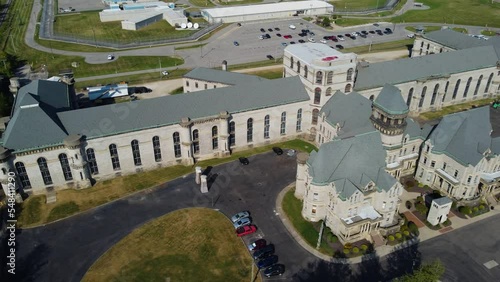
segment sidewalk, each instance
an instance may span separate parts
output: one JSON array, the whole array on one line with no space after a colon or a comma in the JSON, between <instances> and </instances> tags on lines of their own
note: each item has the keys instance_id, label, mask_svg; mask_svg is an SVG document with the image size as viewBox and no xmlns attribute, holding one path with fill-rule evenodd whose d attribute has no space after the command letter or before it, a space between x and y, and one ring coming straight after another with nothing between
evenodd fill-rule
<instances>
[{"instance_id":1,"label":"sidewalk","mask_svg":"<svg viewBox=\"0 0 500 282\"><path fill-rule=\"evenodd\" d=\"M500 214L499 208L473 218L465 219L460 218L457 216L450 216L452 222L452 226L440 229L441 230L432 230L425 226L425 225L419 229L420 234L417 240L409 240L401 244L394 246L390 246L386 245L376 248L376 257L381 258L388 255L394 251L394 248L398 247L403 244L410 246L418 242L419 243L433 238L479 221L496 215ZM363 257L366 259L366 256L359 256L354 258L333 258L321 253L304 241L302 237L297 232L282 209L282 203L284 196L289 190L295 186L295 182L284 188L279 194L276 201L276 209L282 222L292 237L305 249L313 255L323 260L334 263L345 264L354 264L361 263Z\"/></svg>"}]
</instances>

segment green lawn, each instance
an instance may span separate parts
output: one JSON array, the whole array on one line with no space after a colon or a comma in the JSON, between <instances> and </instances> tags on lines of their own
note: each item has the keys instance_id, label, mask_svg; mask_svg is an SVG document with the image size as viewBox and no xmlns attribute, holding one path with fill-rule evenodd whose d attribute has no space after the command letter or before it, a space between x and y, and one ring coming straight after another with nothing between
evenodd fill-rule
<instances>
[{"instance_id":1,"label":"green lawn","mask_svg":"<svg viewBox=\"0 0 500 282\"><path fill-rule=\"evenodd\" d=\"M189 0L190 3L195 6L202 7L215 7L215 5L209 0Z\"/></svg>"},{"instance_id":2,"label":"green lawn","mask_svg":"<svg viewBox=\"0 0 500 282\"><path fill-rule=\"evenodd\" d=\"M466 28L460 28L456 27L451 29L453 29L453 30L458 32L467 34L468 32Z\"/></svg>"},{"instance_id":3,"label":"green lawn","mask_svg":"<svg viewBox=\"0 0 500 282\"><path fill-rule=\"evenodd\" d=\"M121 29L121 21L109 22L102 22L100 21L98 12L85 12L72 15L57 16L54 25L54 33L86 39L92 41L95 39L97 41L101 40L109 42L120 43L125 44L135 42L142 42L163 39L185 37L197 31L193 30L175 30L167 21L162 20L136 31Z\"/></svg>"},{"instance_id":4,"label":"green lawn","mask_svg":"<svg viewBox=\"0 0 500 282\"><path fill-rule=\"evenodd\" d=\"M346 11L359 10L364 10L373 9L377 7L377 3L379 7L385 6L384 5L386 1L387 0L358 0L354 1L350 0L339 0L335 1L327 1L331 4L335 6L336 11L342 12L348 10Z\"/></svg>"},{"instance_id":5,"label":"green lawn","mask_svg":"<svg viewBox=\"0 0 500 282\"><path fill-rule=\"evenodd\" d=\"M265 70L255 72L251 72L247 74L256 75L264 78L271 79L275 79L282 78L283 76L283 72L282 68L277 68L279 69Z\"/></svg>"},{"instance_id":6,"label":"green lawn","mask_svg":"<svg viewBox=\"0 0 500 282\"><path fill-rule=\"evenodd\" d=\"M171 95L184 94L183 89L183 87L178 87L180 88L177 88L170 92Z\"/></svg>"},{"instance_id":7,"label":"green lawn","mask_svg":"<svg viewBox=\"0 0 500 282\"><path fill-rule=\"evenodd\" d=\"M431 9L419 11L416 10L410 11L400 16L392 18L392 22L434 22L438 23L472 25L481 26L500 27L500 3L496 2L492 4L492 0L450 0L446 1L438 0L421 0L420 2L431 7Z\"/></svg>"},{"instance_id":8,"label":"green lawn","mask_svg":"<svg viewBox=\"0 0 500 282\"><path fill-rule=\"evenodd\" d=\"M89 269L81 281L157 281L161 282L170 281L221 281L242 282L247 281L256 275L257 269L252 267L253 260L241 239L237 237L230 221L221 213L207 208L194 208L178 210L153 220L134 230L101 256ZM260 274L255 281L261 282Z\"/></svg>"},{"instance_id":9,"label":"green lawn","mask_svg":"<svg viewBox=\"0 0 500 282\"><path fill-rule=\"evenodd\" d=\"M264 0L218 0L219 4L224 5L242 5L251 4L260 3Z\"/></svg>"},{"instance_id":10,"label":"green lawn","mask_svg":"<svg viewBox=\"0 0 500 282\"><path fill-rule=\"evenodd\" d=\"M473 105L476 106L480 106L487 105L494 101L496 99L490 98L489 99L485 99L473 101L445 107L439 111L423 113L419 115L419 119L421 119L425 121L430 120L438 119L446 115L453 113L459 112L464 110L471 109Z\"/></svg>"},{"instance_id":11,"label":"green lawn","mask_svg":"<svg viewBox=\"0 0 500 282\"><path fill-rule=\"evenodd\" d=\"M495 36L496 34L496 32L495 31L487 30L482 30L481 33L482 35L489 36Z\"/></svg>"},{"instance_id":12,"label":"green lawn","mask_svg":"<svg viewBox=\"0 0 500 282\"><path fill-rule=\"evenodd\" d=\"M440 26L424 26L424 32L426 33L434 31L441 30L442 27ZM413 26L407 26L409 27L405 27L405 29L414 32L416 32L416 28Z\"/></svg>"},{"instance_id":13,"label":"green lawn","mask_svg":"<svg viewBox=\"0 0 500 282\"><path fill-rule=\"evenodd\" d=\"M371 48L371 50L369 45L367 46L361 46L349 48L344 48L346 49L340 50L344 53L349 52L353 52L359 54L361 54L371 52L384 51L403 50L407 50L409 46L413 44L413 39L404 39L406 40L393 41L384 43L372 44Z\"/></svg>"},{"instance_id":14,"label":"green lawn","mask_svg":"<svg viewBox=\"0 0 500 282\"><path fill-rule=\"evenodd\" d=\"M317 243L319 235L318 231L315 227L313 223L307 221L303 218L301 213L302 209L302 202L294 196L295 189L292 189L286 193L283 199L282 206L283 210L292 224L295 229L308 244L313 247L316 248ZM319 251L325 254L332 256L334 254L333 249L329 247L325 240L322 240Z\"/></svg>"}]
</instances>

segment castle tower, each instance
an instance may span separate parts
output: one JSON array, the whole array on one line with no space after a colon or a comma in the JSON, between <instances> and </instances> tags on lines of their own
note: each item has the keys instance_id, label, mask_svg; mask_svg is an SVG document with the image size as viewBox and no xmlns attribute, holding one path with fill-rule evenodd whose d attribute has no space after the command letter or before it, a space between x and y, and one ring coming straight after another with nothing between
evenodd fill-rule
<instances>
[{"instance_id":1,"label":"castle tower","mask_svg":"<svg viewBox=\"0 0 500 282\"><path fill-rule=\"evenodd\" d=\"M82 135L77 134L73 134L66 137L63 141L71 170L74 186L76 188L87 188L91 186L89 170L85 168L87 163L84 159L82 154L83 140Z\"/></svg>"},{"instance_id":2,"label":"castle tower","mask_svg":"<svg viewBox=\"0 0 500 282\"><path fill-rule=\"evenodd\" d=\"M309 154L304 152L300 152L297 156L297 171L296 180L295 197L299 199L303 199L305 194L307 177L307 165L306 163L309 157Z\"/></svg>"},{"instance_id":3,"label":"castle tower","mask_svg":"<svg viewBox=\"0 0 500 282\"><path fill-rule=\"evenodd\" d=\"M380 131L383 145L390 148L390 147L401 144L403 135L407 124L406 122L406 118L409 112L408 107L402 97L401 92L398 88L389 84L385 84L380 93L373 102L372 107L372 114L370 118L375 128Z\"/></svg>"}]
</instances>

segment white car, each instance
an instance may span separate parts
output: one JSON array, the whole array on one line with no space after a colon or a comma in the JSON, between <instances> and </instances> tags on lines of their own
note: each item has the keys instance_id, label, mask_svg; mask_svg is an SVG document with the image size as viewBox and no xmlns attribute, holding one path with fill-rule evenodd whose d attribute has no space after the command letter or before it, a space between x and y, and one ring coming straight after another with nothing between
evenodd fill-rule
<instances>
[{"instance_id":1,"label":"white car","mask_svg":"<svg viewBox=\"0 0 500 282\"><path fill-rule=\"evenodd\" d=\"M314 43L316 42L314 38L309 38L308 41Z\"/></svg>"},{"instance_id":2,"label":"white car","mask_svg":"<svg viewBox=\"0 0 500 282\"><path fill-rule=\"evenodd\" d=\"M408 34L407 37L410 38L414 38L415 36L415 34Z\"/></svg>"},{"instance_id":3,"label":"white car","mask_svg":"<svg viewBox=\"0 0 500 282\"><path fill-rule=\"evenodd\" d=\"M237 229L240 227L251 224L251 222L250 218L246 217L244 218L243 218L233 223L233 224L236 230Z\"/></svg>"},{"instance_id":4,"label":"white car","mask_svg":"<svg viewBox=\"0 0 500 282\"><path fill-rule=\"evenodd\" d=\"M114 59L114 55L111 55L111 54L107 56L108 61L109 60L113 60Z\"/></svg>"},{"instance_id":5,"label":"white car","mask_svg":"<svg viewBox=\"0 0 500 282\"><path fill-rule=\"evenodd\" d=\"M344 41L346 40L342 37L338 37L338 40L343 41Z\"/></svg>"},{"instance_id":6,"label":"white car","mask_svg":"<svg viewBox=\"0 0 500 282\"><path fill-rule=\"evenodd\" d=\"M162 75L167 76L169 74L168 71L162 71Z\"/></svg>"},{"instance_id":7,"label":"white car","mask_svg":"<svg viewBox=\"0 0 500 282\"><path fill-rule=\"evenodd\" d=\"M243 218L246 218L250 216L249 212L245 211L241 211L243 212L240 212L231 217L231 220L233 223L238 221L239 220Z\"/></svg>"},{"instance_id":8,"label":"white car","mask_svg":"<svg viewBox=\"0 0 500 282\"><path fill-rule=\"evenodd\" d=\"M289 25L289 27L290 29L295 30L296 28L296 26L292 24L293 25Z\"/></svg>"},{"instance_id":9,"label":"white car","mask_svg":"<svg viewBox=\"0 0 500 282\"><path fill-rule=\"evenodd\" d=\"M326 44L327 42L325 39L321 39L320 42Z\"/></svg>"}]
</instances>

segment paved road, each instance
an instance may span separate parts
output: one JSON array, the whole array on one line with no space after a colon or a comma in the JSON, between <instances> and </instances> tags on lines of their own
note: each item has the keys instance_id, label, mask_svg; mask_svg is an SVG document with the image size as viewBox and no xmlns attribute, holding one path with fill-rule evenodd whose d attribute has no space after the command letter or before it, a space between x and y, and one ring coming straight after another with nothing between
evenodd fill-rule
<instances>
[{"instance_id":1,"label":"paved road","mask_svg":"<svg viewBox=\"0 0 500 282\"><path fill-rule=\"evenodd\" d=\"M276 245L276 253L287 268L286 274L283 278L288 281L379 281L383 274L385 278L395 277L412 269L414 260L417 267L421 259L425 261L439 257L444 261L447 271L443 281L498 281L500 277L500 268L486 270L481 264L492 259L500 262L499 234L498 215L470 226L422 243L419 248L411 247L392 254L381 260L371 260L352 267L324 262L311 255L292 239L276 214L274 205L277 195L282 188L294 181L296 164L295 159L286 155L276 156L272 152L251 157L249 166L241 166L237 161L212 168L211 174L216 176L209 193L204 195L200 193L192 175L169 182L155 189L142 192L97 208L79 215L39 228L20 230L17 236L18 247L17 274L17 281L65 281L80 281L87 270L103 253L136 228L153 219L177 209L198 206L218 209L228 217L241 210L249 210L259 230L255 236L265 238ZM388 271L382 274L380 266L385 266ZM470 277L471 279L458 280L461 277Z\"/></svg>"}]
</instances>

